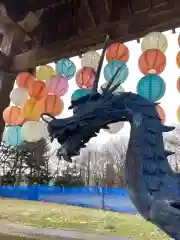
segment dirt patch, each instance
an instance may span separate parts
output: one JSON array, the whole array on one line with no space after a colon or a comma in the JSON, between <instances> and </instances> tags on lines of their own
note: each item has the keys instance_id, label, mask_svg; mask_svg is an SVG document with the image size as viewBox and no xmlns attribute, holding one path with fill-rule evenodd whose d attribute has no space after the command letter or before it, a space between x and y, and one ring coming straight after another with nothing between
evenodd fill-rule
<instances>
[{"instance_id":1,"label":"dirt patch","mask_svg":"<svg viewBox=\"0 0 180 240\"><path fill-rule=\"evenodd\" d=\"M7 221L0 221L0 240L2 235L3 236L3 240L25 240L23 239L30 240L41 240L39 239L49 240L95 240L93 239L100 240L130 240L130 238L109 237L94 235L89 234L85 233L81 233L76 231L58 230L59 229L41 228L31 227L25 226L18 224L11 223Z\"/></svg>"}]
</instances>

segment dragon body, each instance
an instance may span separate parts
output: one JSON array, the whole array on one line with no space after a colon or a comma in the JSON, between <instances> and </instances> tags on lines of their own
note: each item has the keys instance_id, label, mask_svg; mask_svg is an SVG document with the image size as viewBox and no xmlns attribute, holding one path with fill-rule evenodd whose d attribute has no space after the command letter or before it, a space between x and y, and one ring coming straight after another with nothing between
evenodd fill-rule
<instances>
[{"instance_id":1,"label":"dragon body","mask_svg":"<svg viewBox=\"0 0 180 240\"><path fill-rule=\"evenodd\" d=\"M65 119L54 119L48 123L48 129L52 139L56 138L61 145L58 152L58 156L63 158L67 161L72 162L71 157L78 155L80 151L92 137L96 136L100 129L108 128L108 124L123 121L128 121L131 126L130 136L125 164L125 184L130 198L140 214L146 219L159 227L170 236L177 240L180 240L180 204L178 190L179 177L173 172L168 162L167 156L173 154L164 149L163 138L163 132L168 132L175 128L163 125L156 110L156 104L136 94L130 92L115 94L114 91L118 86L113 84L113 78L99 94L97 90L97 86L104 56L107 45L107 38L105 44L97 72L95 82L92 91L90 94L72 102L73 116Z\"/></svg>"}]
</instances>

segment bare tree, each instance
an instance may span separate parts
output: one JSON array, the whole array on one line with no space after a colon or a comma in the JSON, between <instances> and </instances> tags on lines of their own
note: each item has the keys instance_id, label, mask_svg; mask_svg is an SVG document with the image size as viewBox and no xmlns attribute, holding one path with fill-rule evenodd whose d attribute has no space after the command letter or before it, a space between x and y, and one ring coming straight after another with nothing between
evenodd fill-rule
<instances>
[{"instance_id":1,"label":"bare tree","mask_svg":"<svg viewBox=\"0 0 180 240\"><path fill-rule=\"evenodd\" d=\"M83 149L81 152L80 156L76 157L76 159L82 172L82 174L84 178L87 185L92 184L98 186L111 186L115 182L120 182L123 186L123 166L125 158L127 146L127 139L122 138L118 139L111 138L106 144L104 144L98 145L98 147L94 144L92 143L88 144L87 148Z\"/></svg>"}]
</instances>

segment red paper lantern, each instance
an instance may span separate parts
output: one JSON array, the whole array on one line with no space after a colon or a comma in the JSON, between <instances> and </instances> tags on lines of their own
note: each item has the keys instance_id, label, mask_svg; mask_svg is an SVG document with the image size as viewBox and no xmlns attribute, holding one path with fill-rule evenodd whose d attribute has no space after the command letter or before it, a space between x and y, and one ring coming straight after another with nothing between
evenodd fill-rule
<instances>
[{"instance_id":1,"label":"red paper lantern","mask_svg":"<svg viewBox=\"0 0 180 240\"><path fill-rule=\"evenodd\" d=\"M159 104L158 106L157 104L156 109L160 117L163 124L165 123L166 119L166 115L164 110Z\"/></svg>"},{"instance_id":2,"label":"red paper lantern","mask_svg":"<svg viewBox=\"0 0 180 240\"><path fill-rule=\"evenodd\" d=\"M180 76L177 81L177 86L176 84L178 92L180 93Z\"/></svg>"},{"instance_id":3,"label":"red paper lantern","mask_svg":"<svg viewBox=\"0 0 180 240\"><path fill-rule=\"evenodd\" d=\"M138 61L140 71L145 75L150 74L148 73L158 74L162 73L165 68L166 64L166 56L160 50L156 49L149 49L142 53L142 54L139 59L139 63Z\"/></svg>"},{"instance_id":4,"label":"red paper lantern","mask_svg":"<svg viewBox=\"0 0 180 240\"><path fill-rule=\"evenodd\" d=\"M76 82L79 88L92 88L93 86L94 81L95 77L95 73L93 68L88 67L84 67L82 68L77 72L76 77Z\"/></svg>"},{"instance_id":5,"label":"red paper lantern","mask_svg":"<svg viewBox=\"0 0 180 240\"><path fill-rule=\"evenodd\" d=\"M129 51L127 47L128 46L126 46L122 43L113 43L113 44L109 46L107 50L106 57L107 61L118 60L125 62L127 62L129 58Z\"/></svg>"}]
</instances>

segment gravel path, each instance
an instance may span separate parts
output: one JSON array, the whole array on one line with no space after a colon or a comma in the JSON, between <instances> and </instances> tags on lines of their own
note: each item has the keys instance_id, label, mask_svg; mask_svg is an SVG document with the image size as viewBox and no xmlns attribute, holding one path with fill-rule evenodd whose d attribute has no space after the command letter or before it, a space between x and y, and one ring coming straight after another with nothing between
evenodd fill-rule
<instances>
[{"instance_id":1,"label":"gravel path","mask_svg":"<svg viewBox=\"0 0 180 240\"><path fill-rule=\"evenodd\" d=\"M81 233L76 231L70 231L55 229L51 229L37 228L33 227L23 226L19 224L16 224L5 221L0 221L0 240L1 238L1 234L4 234L3 239L4 240L13 240L20 239L18 240L24 239L29 240L36 239L47 239L52 240L50 239L65 240L134 240L131 238L109 237L105 236L107 237L102 236L89 234L85 233ZM20 237L18 239L17 236L19 236ZM22 238L20 238L21 235Z\"/></svg>"}]
</instances>

